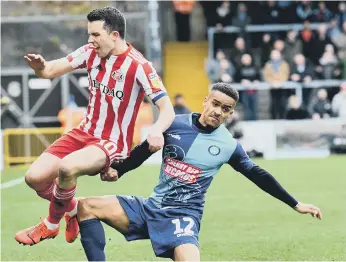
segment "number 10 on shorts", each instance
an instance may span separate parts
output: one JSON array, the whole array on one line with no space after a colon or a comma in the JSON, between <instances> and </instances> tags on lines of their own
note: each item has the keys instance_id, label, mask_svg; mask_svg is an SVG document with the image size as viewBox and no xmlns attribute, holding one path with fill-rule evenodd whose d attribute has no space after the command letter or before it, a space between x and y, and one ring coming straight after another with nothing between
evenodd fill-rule
<instances>
[{"instance_id":1,"label":"number 10 on shorts","mask_svg":"<svg viewBox=\"0 0 346 262\"><path fill-rule=\"evenodd\" d=\"M171 221L175 226L176 227L174 232L173 234L178 236L176 237L187 236L193 236L194 234L194 233L191 229L193 228L194 224L195 223L193 219L189 217L184 217L181 219L175 219ZM186 224L187 221L187 225L184 227L180 226L183 224Z\"/></svg>"}]
</instances>

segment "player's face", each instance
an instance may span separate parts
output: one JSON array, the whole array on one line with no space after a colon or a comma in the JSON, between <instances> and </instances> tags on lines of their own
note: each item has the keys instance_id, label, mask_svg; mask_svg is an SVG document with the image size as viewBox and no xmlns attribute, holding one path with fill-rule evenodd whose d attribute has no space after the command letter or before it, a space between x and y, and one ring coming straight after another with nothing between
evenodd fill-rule
<instances>
[{"instance_id":1,"label":"player's face","mask_svg":"<svg viewBox=\"0 0 346 262\"><path fill-rule=\"evenodd\" d=\"M97 55L102 58L108 57L115 46L115 42L117 38L118 36L119 38L119 33L115 31L109 33L104 27L104 21L94 21L92 22L88 22L88 32L89 36L88 43L95 47Z\"/></svg>"},{"instance_id":2,"label":"player's face","mask_svg":"<svg viewBox=\"0 0 346 262\"><path fill-rule=\"evenodd\" d=\"M202 123L216 128L226 121L226 119L234 112L234 108L236 104L235 100L229 96L219 91L211 91L208 97L205 98L204 103L204 109L202 113L201 118Z\"/></svg>"}]
</instances>

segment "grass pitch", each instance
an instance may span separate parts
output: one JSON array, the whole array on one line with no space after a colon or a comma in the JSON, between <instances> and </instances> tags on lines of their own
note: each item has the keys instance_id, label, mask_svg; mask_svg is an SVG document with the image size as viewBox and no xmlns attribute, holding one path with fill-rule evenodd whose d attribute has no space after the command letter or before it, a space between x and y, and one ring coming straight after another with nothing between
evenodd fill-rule
<instances>
[{"instance_id":1,"label":"grass pitch","mask_svg":"<svg viewBox=\"0 0 346 262\"><path fill-rule=\"evenodd\" d=\"M321 208L324 216L323 220L319 221L307 215L300 215L284 204L263 192L240 174L226 166L221 169L208 191L205 211L201 226L200 239L202 260L268 260L272 261L283 260L339 260L346 260L346 204L346 156L323 159L303 159L295 160L255 161L260 165L270 171L290 193L302 202L315 204ZM48 210L48 202L39 198L24 182L15 186L1 190L2 203L1 210L1 260L6 261L32 260L37 261L81 261L86 259L79 239L73 244L66 243L64 239L64 222L62 222L60 235L53 240L45 241L35 246L20 246L13 238L17 231L38 223L40 217L46 217ZM102 182L98 177L84 177L78 180L77 196L93 196L123 194L149 196L158 179L159 166L143 166L113 183ZM131 242L126 242L121 234L105 225L107 241L106 251L108 260L117 261L142 260L161 260L154 256L150 242L146 240ZM24 176L25 169L5 169L1 175L1 183Z\"/></svg>"}]
</instances>

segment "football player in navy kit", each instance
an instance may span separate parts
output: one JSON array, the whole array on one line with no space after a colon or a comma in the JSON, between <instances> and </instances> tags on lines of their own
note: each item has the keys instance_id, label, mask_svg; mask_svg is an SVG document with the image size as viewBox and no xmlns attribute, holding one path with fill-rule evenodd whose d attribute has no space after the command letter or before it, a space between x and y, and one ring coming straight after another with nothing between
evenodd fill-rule
<instances>
[{"instance_id":1,"label":"football player in navy kit","mask_svg":"<svg viewBox=\"0 0 346 262\"><path fill-rule=\"evenodd\" d=\"M205 202L205 194L213 179L223 164L228 164L249 179L264 191L285 203L294 210L302 214L310 214L318 219L322 219L322 214L319 208L312 205L299 202L284 189L271 174L254 163L248 156L240 144L232 136L222 123L232 114L239 98L238 92L231 85L224 83L218 83L213 85L212 89L204 101L204 109L201 114L195 113L176 116L172 124L164 133L165 140L159 182L149 199L135 196L112 196L80 199L78 206L78 215L81 231L81 241L88 259L92 261L105 261L104 247L106 243L104 231L100 220L122 233L128 241L140 239L150 239L156 256L170 258L176 261L199 261L200 257L198 235ZM114 163L106 173L101 175L103 180L114 180L141 165L152 153L148 148L148 142L144 142L132 150L130 156L121 163Z\"/></svg>"}]
</instances>

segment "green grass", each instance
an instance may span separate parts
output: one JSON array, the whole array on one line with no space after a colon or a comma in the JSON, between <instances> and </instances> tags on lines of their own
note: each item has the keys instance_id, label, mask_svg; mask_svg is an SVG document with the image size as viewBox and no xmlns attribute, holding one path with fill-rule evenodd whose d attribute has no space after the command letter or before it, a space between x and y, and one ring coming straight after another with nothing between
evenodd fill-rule
<instances>
[{"instance_id":1,"label":"green grass","mask_svg":"<svg viewBox=\"0 0 346 262\"><path fill-rule=\"evenodd\" d=\"M300 201L314 204L320 207L324 216L323 220L319 221L307 215L300 215L285 205L264 193L245 178L228 167L222 168L209 189L200 235L201 253L202 260L315 260L346 260L346 226L345 188L346 182L345 157L332 157L327 159L258 161L256 162L274 174L284 187ZM54 260L67 261L86 260L79 240L72 244L67 244L64 239L63 222L61 233L56 239L43 242L33 247L18 245L14 240L14 235L18 230L38 223L40 216L46 217L49 203L38 198L34 192L23 183L16 186L1 190L2 202L1 252L2 260L30 260L41 261ZM131 194L148 196L158 179L158 166L143 166L114 183L101 182L97 177L83 177L78 182L78 196L85 196L119 194ZM126 242L120 234L105 225L108 244L106 248L108 260L156 260L149 241ZM2 182L17 178L23 175L26 169L6 169L1 176Z\"/></svg>"}]
</instances>

